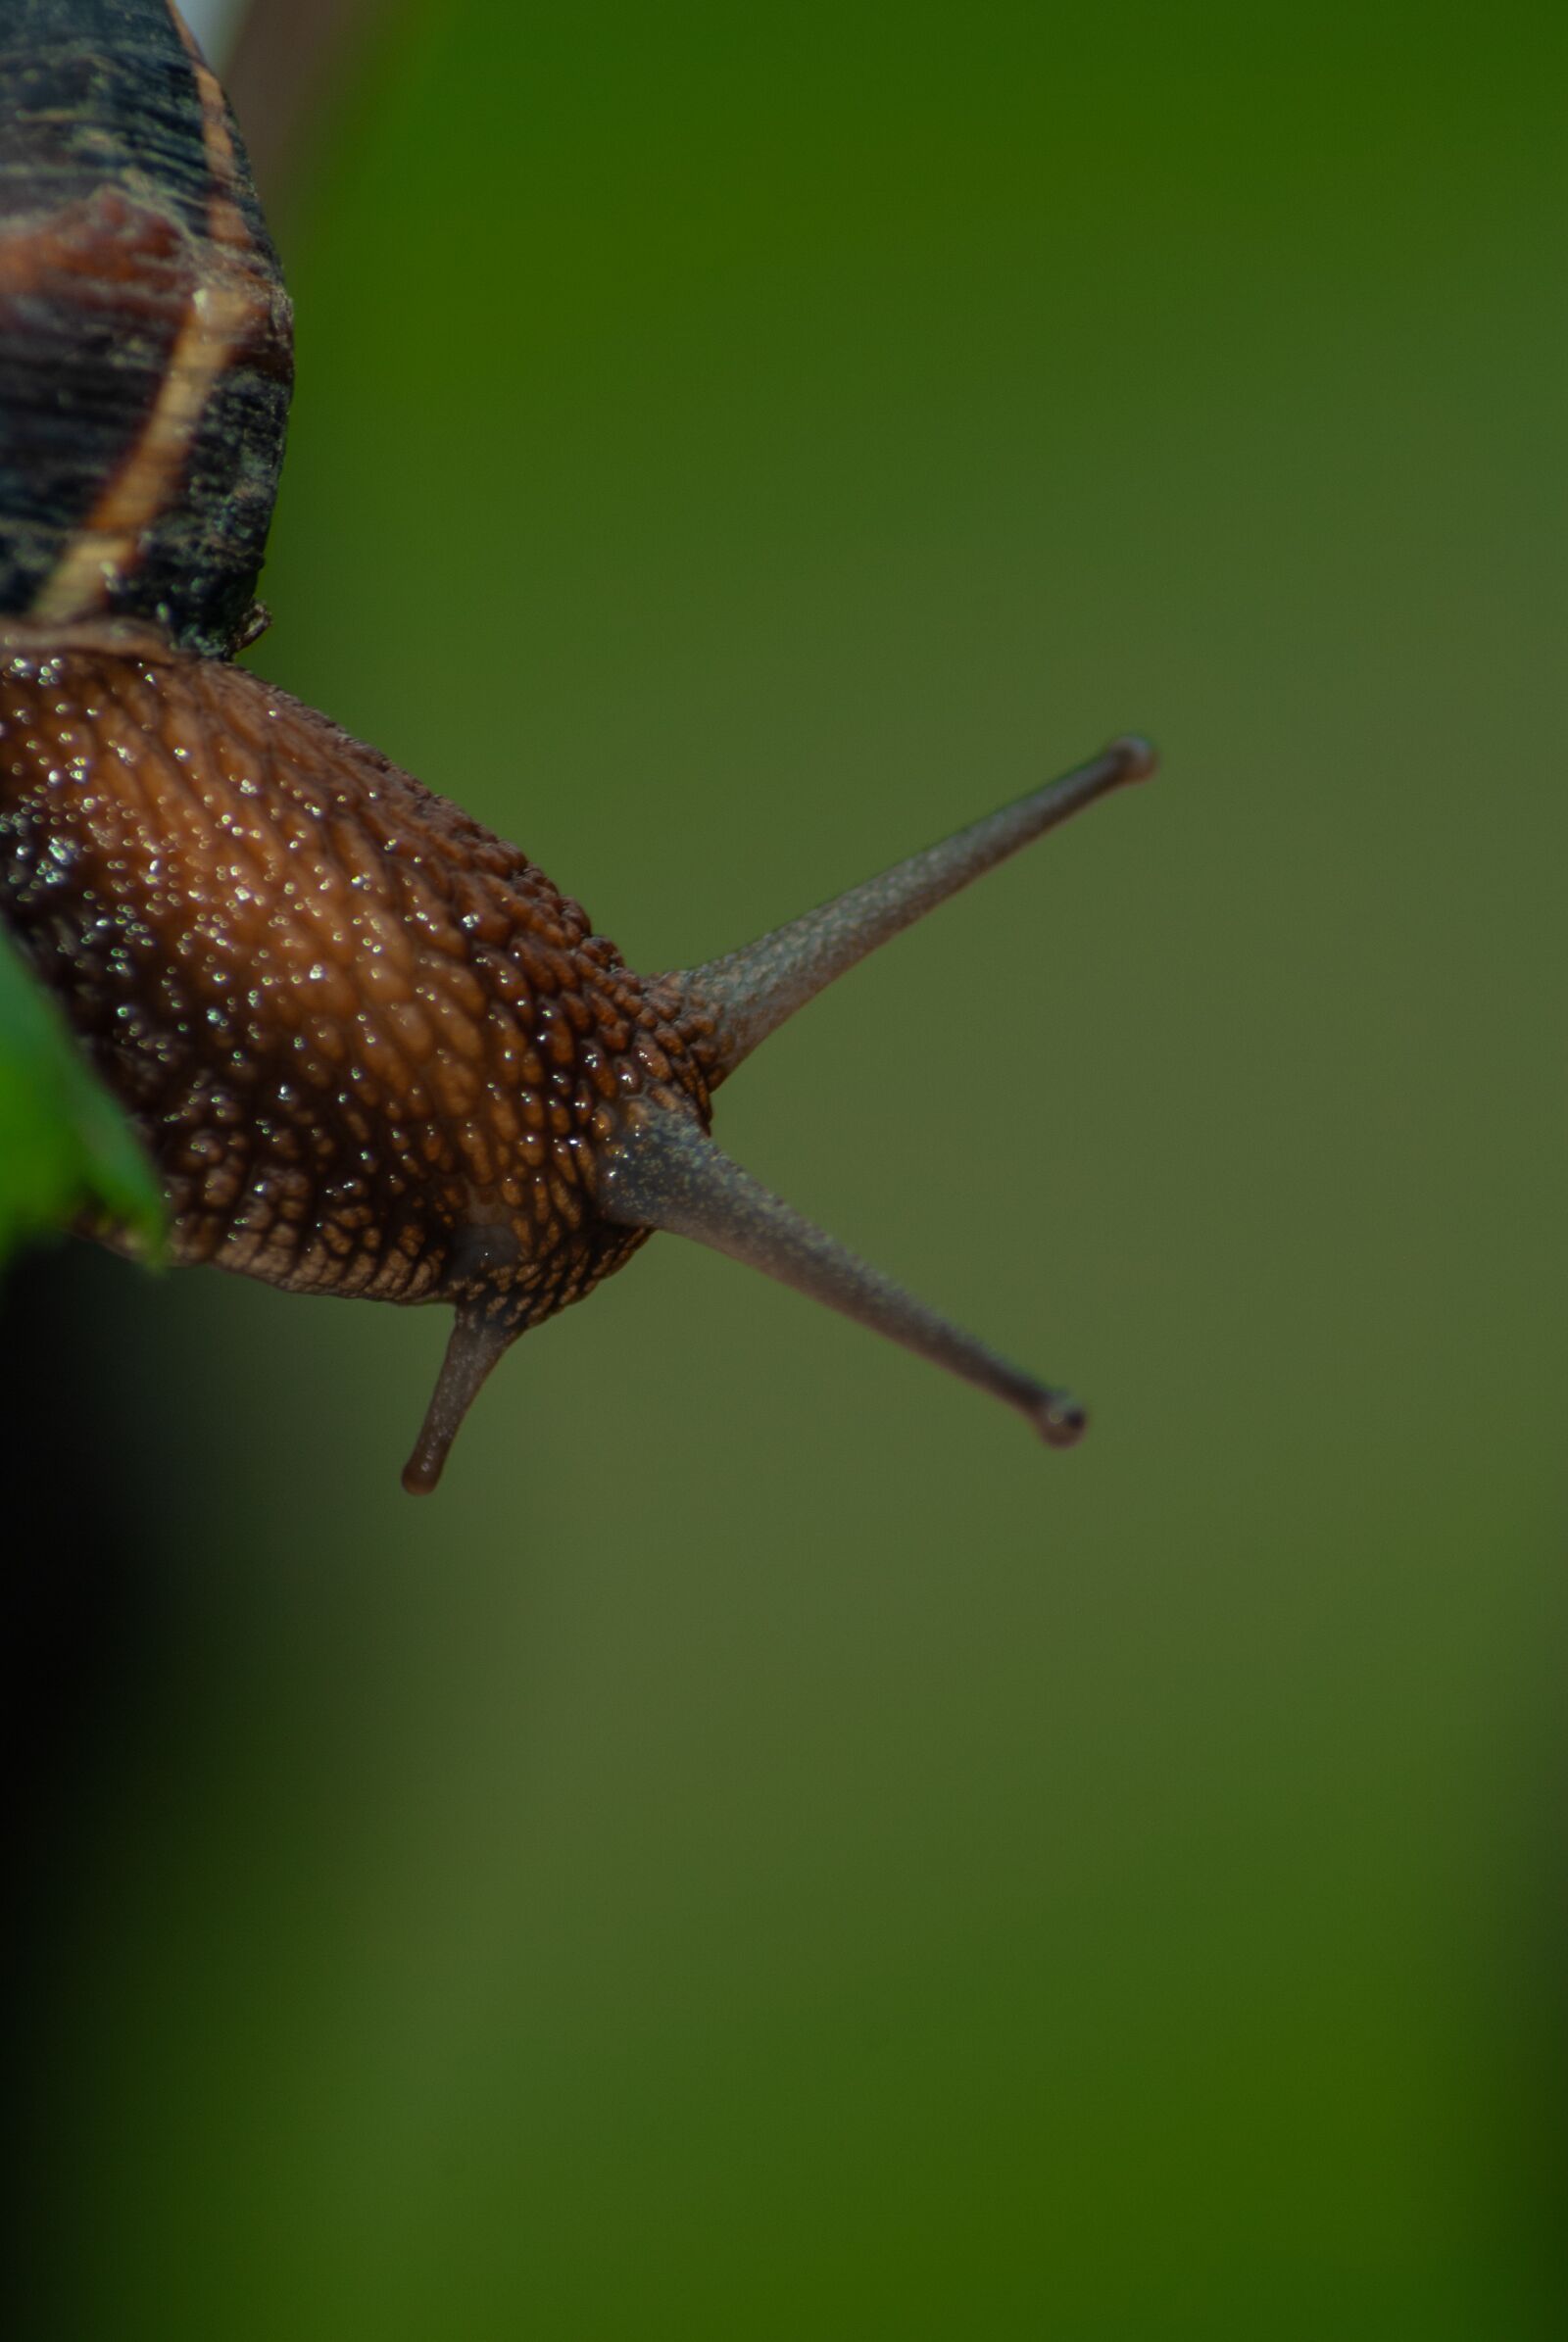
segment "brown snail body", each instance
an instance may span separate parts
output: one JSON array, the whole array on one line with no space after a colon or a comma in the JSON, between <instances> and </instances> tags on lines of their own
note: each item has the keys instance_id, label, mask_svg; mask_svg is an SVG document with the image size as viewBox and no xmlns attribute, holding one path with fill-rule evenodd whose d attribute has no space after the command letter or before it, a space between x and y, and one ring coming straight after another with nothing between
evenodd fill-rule
<instances>
[{"instance_id":1,"label":"brown snail body","mask_svg":"<svg viewBox=\"0 0 1568 2342\"><path fill-rule=\"evenodd\" d=\"M225 1266L294 1291L456 1305L455 1336L405 1485L431 1488L467 1403L511 1340L591 1290L661 1226L719 1246L852 1313L1008 1399L1055 1445L1083 1429L1075 1405L925 1310L756 1186L709 1139L712 1092L770 1029L876 944L1078 806L1152 767L1143 743L1121 742L1088 766L746 950L692 971L642 978L520 852L226 656L256 632L253 592L280 454L289 370L287 305L222 97L165 0L21 0L25 71L0 102L0 390L21 418L0 461L0 909L143 1135L167 1188L175 1259ZM73 387L51 407L51 368Z\"/></svg>"},{"instance_id":2,"label":"brown snail body","mask_svg":"<svg viewBox=\"0 0 1568 2342\"><path fill-rule=\"evenodd\" d=\"M14 635L0 684L7 775L4 852L8 912L30 956L155 1146L169 1193L176 1258L227 1265L289 1289L402 1300L490 1298L519 1331L580 1294L634 1248L635 1234L596 1219L596 1165L634 1098L706 1111L708 1092L692 1049L609 944L526 857L314 712L237 666L158 650L21 649Z\"/></svg>"}]
</instances>

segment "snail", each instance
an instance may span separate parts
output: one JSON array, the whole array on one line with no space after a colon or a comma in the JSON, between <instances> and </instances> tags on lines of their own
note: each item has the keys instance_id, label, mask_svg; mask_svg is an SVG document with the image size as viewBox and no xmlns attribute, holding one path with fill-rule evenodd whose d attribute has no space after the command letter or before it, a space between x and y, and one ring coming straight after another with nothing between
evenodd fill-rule
<instances>
[{"instance_id":1,"label":"snail","mask_svg":"<svg viewBox=\"0 0 1568 2342\"><path fill-rule=\"evenodd\" d=\"M218 1265L294 1292L453 1306L450 1343L403 1482L415 1493L434 1488L466 1409L511 1342L619 1270L654 1231L671 1231L734 1256L861 1321L1014 1406L1053 1446L1073 1443L1086 1423L1077 1402L959 1331L800 1217L722 1152L710 1135L714 1093L769 1034L837 976L985 870L1154 764L1145 742L1122 738L1078 769L753 944L685 970L640 975L520 851L234 659L267 623L255 595L281 461L292 379L291 310L225 96L168 0L7 0L0 50L0 911L139 1133L162 1179L175 1262ZM126 1232L99 1222L85 1232L128 1249Z\"/></svg>"}]
</instances>

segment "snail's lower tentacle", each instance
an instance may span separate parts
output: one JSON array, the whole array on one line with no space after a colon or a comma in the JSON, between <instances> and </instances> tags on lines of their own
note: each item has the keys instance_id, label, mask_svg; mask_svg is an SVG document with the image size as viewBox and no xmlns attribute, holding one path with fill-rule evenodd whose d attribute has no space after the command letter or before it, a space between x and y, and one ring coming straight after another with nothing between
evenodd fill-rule
<instances>
[{"instance_id":1,"label":"snail's lower tentacle","mask_svg":"<svg viewBox=\"0 0 1568 2342\"><path fill-rule=\"evenodd\" d=\"M437 1487L452 1444L473 1399L519 1331L514 1323L502 1321L480 1303L460 1302L440 1373L417 1440L402 1475L402 1487L411 1494L427 1494Z\"/></svg>"}]
</instances>

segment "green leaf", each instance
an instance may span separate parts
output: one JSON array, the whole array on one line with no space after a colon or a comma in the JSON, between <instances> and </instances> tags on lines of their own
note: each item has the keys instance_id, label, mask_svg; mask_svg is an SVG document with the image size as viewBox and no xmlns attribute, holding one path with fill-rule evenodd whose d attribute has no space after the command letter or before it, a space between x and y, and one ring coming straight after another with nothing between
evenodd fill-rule
<instances>
[{"instance_id":1,"label":"green leaf","mask_svg":"<svg viewBox=\"0 0 1568 2342\"><path fill-rule=\"evenodd\" d=\"M26 1239L68 1226L84 1211L95 1211L126 1230L149 1259L162 1257L166 1217L151 1165L119 1108L89 1068L51 1002L0 936L0 1266Z\"/></svg>"}]
</instances>

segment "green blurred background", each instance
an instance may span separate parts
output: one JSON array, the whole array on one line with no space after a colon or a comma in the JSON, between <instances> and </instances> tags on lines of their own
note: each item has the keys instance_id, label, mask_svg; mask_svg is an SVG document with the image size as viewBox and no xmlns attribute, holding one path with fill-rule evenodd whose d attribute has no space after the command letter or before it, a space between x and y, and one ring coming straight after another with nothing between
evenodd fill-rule
<instances>
[{"instance_id":1,"label":"green blurred background","mask_svg":"<svg viewBox=\"0 0 1568 2342\"><path fill-rule=\"evenodd\" d=\"M95 1744L54 1839L47 1987L35 1992L37 2330L134 2342L897 2338L1497 2337L1559 2333L1564 2018L1562 851L1564 17L1557 6L796 5L442 3L374 26L274 218L298 306L299 398L266 591L277 620L252 660L523 844L643 968L719 951L1138 726L1161 741L1163 775L1023 857L826 996L722 1097L723 1144L825 1225L1093 1404L1091 1439L1054 1457L1001 1409L801 1300L671 1239L505 1363L428 1504L397 1488L446 1332L442 1314L303 1304L239 1281L118 1269L99 1339L163 1525Z\"/></svg>"}]
</instances>

